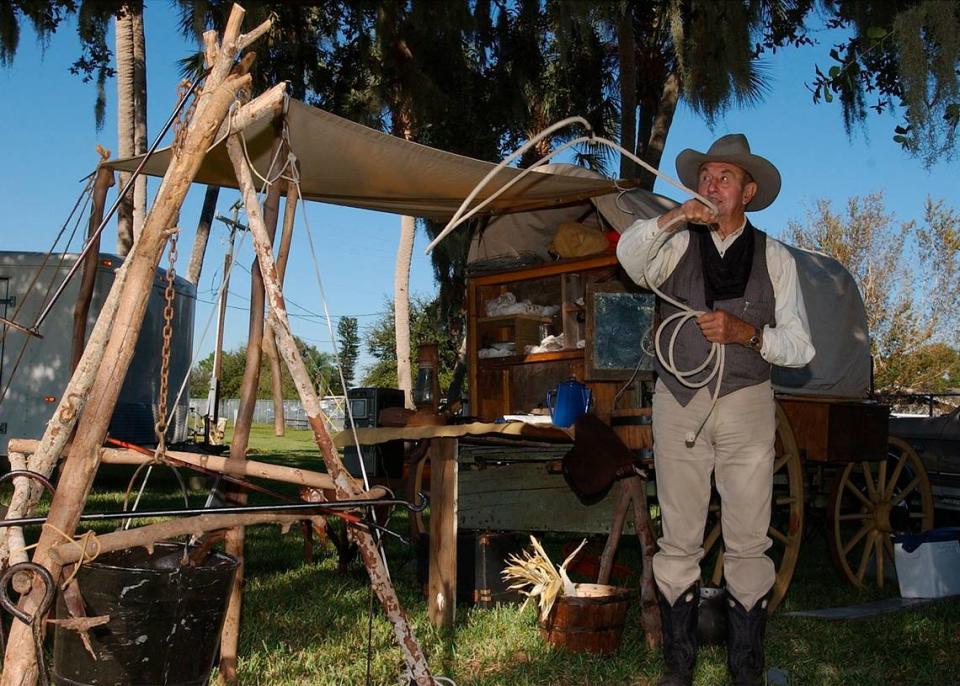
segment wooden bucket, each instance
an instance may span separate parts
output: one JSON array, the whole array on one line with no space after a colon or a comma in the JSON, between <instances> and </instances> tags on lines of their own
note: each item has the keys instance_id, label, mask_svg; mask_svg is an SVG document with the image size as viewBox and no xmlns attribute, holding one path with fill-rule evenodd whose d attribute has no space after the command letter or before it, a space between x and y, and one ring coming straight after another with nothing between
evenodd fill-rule
<instances>
[{"instance_id":1,"label":"wooden bucket","mask_svg":"<svg viewBox=\"0 0 960 686\"><path fill-rule=\"evenodd\" d=\"M540 634L550 645L572 653L586 652L600 654L613 654L620 646L627 611L630 593L626 588L595 584L576 584L578 596L559 596L545 621L540 621Z\"/></svg>"},{"instance_id":2,"label":"wooden bucket","mask_svg":"<svg viewBox=\"0 0 960 686\"><path fill-rule=\"evenodd\" d=\"M610 424L614 431L627 447L632 450L638 450L649 449L653 447L652 420L652 408L628 408L612 410Z\"/></svg>"}]
</instances>

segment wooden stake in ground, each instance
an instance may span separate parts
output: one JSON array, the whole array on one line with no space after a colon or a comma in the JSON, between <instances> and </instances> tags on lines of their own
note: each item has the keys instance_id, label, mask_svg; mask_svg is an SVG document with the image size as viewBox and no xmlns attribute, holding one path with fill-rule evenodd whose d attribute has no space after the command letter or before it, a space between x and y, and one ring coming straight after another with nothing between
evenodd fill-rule
<instances>
[{"instance_id":1,"label":"wooden stake in ground","mask_svg":"<svg viewBox=\"0 0 960 686\"><path fill-rule=\"evenodd\" d=\"M103 359L108 363L99 365L88 395L89 400L75 438L71 459L66 462L48 517L48 526L43 528L34 559L58 578L61 566L49 555L52 547L74 532L96 472L100 445L105 435L141 329L149 293L153 286L156 268L187 191L238 92L251 87L250 75L230 75L239 52L269 28L270 20L247 36L240 36L240 26L245 11L234 5L215 63L198 98L196 111L187 128L182 147L175 151L139 239L126 260L127 280L115 282L113 290L123 285L114 326L103 350ZM38 675L31 628L15 619L7 643L0 686L29 686L36 683ZM38 584L20 602L25 614L32 615L38 607L44 589ZM84 366L82 361L74 377L81 374Z\"/></svg>"},{"instance_id":2,"label":"wooden stake in ground","mask_svg":"<svg viewBox=\"0 0 960 686\"><path fill-rule=\"evenodd\" d=\"M339 457L325 428L319 399L290 330L284 299L278 281L269 238L258 205L253 180L244 155L242 143L237 136L230 136L227 141L227 147L242 194L263 277L270 309L270 321L276 335L278 349L293 378L328 471L335 481L338 499L348 499L356 496L355 488ZM370 577L372 587L394 629L394 633L412 677L419 686L436 686L421 648L403 611L372 536L368 532L356 531L355 538Z\"/></svg>"}]
</instances>

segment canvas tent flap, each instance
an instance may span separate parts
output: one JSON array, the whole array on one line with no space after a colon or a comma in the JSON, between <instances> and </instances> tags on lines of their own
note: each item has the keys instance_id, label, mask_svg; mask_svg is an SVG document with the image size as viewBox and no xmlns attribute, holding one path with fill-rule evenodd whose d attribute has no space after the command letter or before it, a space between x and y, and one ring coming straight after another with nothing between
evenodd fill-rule
<instances>
[{"instance_id":1,"label":"canvas tent flap","mask_svg":"<svg viewBox=\"0 0 960 686\"><path fill-rule=\"evenodd\" d=\"M809 364L800 368L773 367L772 381L776 390L784 393L855 398L864 398L869 396L871 361L866 312L856 282L847 270L836 260L828 256L787 245L796 262L801 290L806 308L816 354Z\"/></svg>"},{"instance_id":2,"label":"canvas tent flap","mask_svg":"<svg viewBox=\"0 0 960 686\"><path fill-rule=\"evenodd\" d=\"M288 98L285 116L292 150L299 162L302 195L307 199L340 205L416 216L442 221L450 218L474 188L496 165L411 142L372 129ZM490 204L490 211L501 212L560 206L616 190L615 181L601 178L579 178L532 172ZM276 121L260 120L245 129L243 134L249 158L258 174L266 177L272 152L279 134ZM220 141L207 155L195 179L199 183L238 188L224 142ZM164 148L157 151L146 164L144 174L162 177L170 161L171 150ZM477 203L521 173L515 167L500 170L480 194ZM141 157L111 160L106 166L122 171L135 171Z\"/></svg>"}]
</instances>

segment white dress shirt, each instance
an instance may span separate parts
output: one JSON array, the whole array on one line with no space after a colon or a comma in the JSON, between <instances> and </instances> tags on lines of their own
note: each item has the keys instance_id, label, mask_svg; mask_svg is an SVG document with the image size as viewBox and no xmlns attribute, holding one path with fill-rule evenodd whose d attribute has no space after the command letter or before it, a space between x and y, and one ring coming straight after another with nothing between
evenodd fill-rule
<instances>
[{"instance_id":1,"label":"white dress shirt","mask_svg":"<svg viewBox=\"0 0 960 686\"><path fill-rule=\"evenodd\" d=\"M787 367L802 367L812 359L815 353L794 259L780 242L767 236L765 252L768 270L774 291L776 327L764 326L761 356L770 364ZM640 286L648 288L647 273L657 286L664 282L676 267L687 249L691 233L686 229L669 232L661 231L657 225L657 218L636 221L623 232L617 245L617 257L630 278ZM723 239L713 230L710 234L721 256L742 233L746 220L739 230Z\"/></svg>"}]
</instances>

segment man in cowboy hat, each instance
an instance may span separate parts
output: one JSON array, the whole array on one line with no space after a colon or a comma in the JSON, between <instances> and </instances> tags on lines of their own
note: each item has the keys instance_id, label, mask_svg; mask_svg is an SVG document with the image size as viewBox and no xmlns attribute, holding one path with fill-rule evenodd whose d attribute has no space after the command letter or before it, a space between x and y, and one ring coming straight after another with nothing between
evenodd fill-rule
<instances>
[{"instance_id":1,"label":"man in cowboy hat","mask_svg":"<svg viewBox=\"0 0 960 686\"><path fill-rule=\"evenodd\" d=\"M769 207L780 191L780 172L767 160L751 153L746 136L732 133L717 140L705 154L688 149L680 153L676 164L680 180L713 203L715 209L693 199L657 218L638 221L623 233L616 248L619 260L632 280L645 287L649 280L665 294L701 314L692 322L681 326L673 346L673 371L694 370L705 360L713 343L725 345L725 362L716 405L711 405L716 379L692 388L657 361L658 379L652 403L657 490L664 529L652 567L660 594L666 671L660 683L664 686L691 684L696 657L700 567L713 472L720 497L728 612L728 663L735 685L764 683L763 639L767 604L775 576L774 564L768 557L775 432L775 401L770 383L771 365L804 366L815 355L794 261L784 246L753 227L744 213ZM661 321L680 310L658 298L657 313ZM691 382L704 382L708 369L685 379ZM661 341L669 340L672 330L664 332Z\"/></svg>"}]
</instances>

